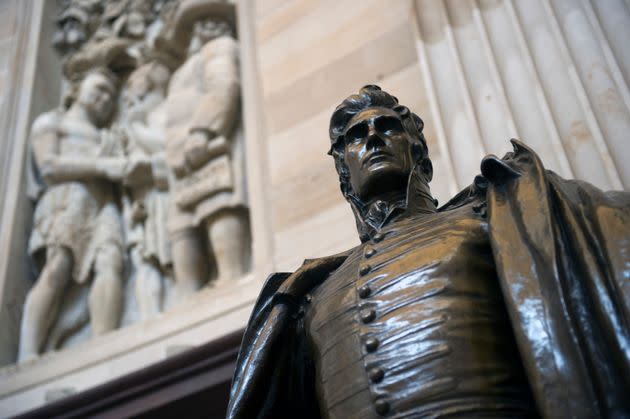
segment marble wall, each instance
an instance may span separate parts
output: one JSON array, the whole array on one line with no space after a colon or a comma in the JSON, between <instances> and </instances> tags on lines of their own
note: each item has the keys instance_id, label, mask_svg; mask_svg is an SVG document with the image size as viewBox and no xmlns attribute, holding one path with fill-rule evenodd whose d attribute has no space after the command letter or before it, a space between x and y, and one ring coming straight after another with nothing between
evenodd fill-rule
<instances>
[{"instance_id":1,"label":"marble wall","mask_svg":"<svg viewBox=\"0 0 630 419\"><path fill-rule=\"evenodd\" d=\"M350 209L341 197L331 157L325 155L328 146L327 125L332 109L346 96L366 84L377 83L425 119L425 131L434 168L433 192L441 204L472 181L484 154L503 154L510 149L509 138L526 140L541 156L545 165L563 176L584 179L604 189L629 189L630 173L623 156L630 154L627 132L630 127L629 65L627 40L630 29L630 5L622 0L402 0L398 1L370 0L358 2L348 0L263 0L256 2L256 30L272 194L270 200L274 258L278 270L294 269L304 257L320 256L345 249L358 242Z\"/></svg>"}]
</instances>

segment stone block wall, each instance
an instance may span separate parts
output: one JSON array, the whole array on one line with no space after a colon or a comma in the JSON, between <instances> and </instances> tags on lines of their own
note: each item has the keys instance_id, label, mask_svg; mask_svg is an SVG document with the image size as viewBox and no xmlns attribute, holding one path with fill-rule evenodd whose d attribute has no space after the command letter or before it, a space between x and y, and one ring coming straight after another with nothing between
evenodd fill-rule
<instances>
[{"instance_id":1,"label":"stone block wall","mask_svg":"<svg viewBox=\"0 0 630 419\"><path fill-rule=\"evenodd\" d=\"M434 169L432 191L442 204L470 182L479 171L480 159L487 154L501 155L510 150L509 138L520 138L532 146L541 156L547 167L566 177L587 180L604 189L630 188L629 167L622 157L630 153L627 133L630 128L629 49L623 40L630 28L630 5L622 0L583 1L577 0L362 0L261 0L256 2L256 41L266 129L266 145L271 193L268 198L276 269L294 270L304 258L334 253L358 243L351 211L340 195L332 159L325 154L329 146L327 128L331 112L342 99L366 84L377 83L422 117Z\"/></svg>"}]
</instances>

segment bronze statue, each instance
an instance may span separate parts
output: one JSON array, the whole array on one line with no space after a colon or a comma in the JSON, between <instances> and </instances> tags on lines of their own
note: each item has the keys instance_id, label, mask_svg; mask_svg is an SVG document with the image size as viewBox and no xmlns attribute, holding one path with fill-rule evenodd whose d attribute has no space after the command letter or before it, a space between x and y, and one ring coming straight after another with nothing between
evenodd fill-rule
<instances>
[{"instance_id":1,"label":"bronze statue","mask_svg":"<svg viewBox=\"0 0 630 419\"><path fill-rule=\"evenodd\" d=\"M601 191L586 182L563 179L544 168L538 156L523 143L512 139L514 150L502 159L491 155L481 161L481 175L468 187L439 209L429 190L432 172L421 119L377 86L366 86L336 107L330 122L331 151L344 194L354 212L362 244L342 254L306 262L297 272L273 274L265 284L245 332L233 383L227 418L317 418L554 417L625 417L630 415L630 271L630 193Z\"/></svg>"}]
</instances>

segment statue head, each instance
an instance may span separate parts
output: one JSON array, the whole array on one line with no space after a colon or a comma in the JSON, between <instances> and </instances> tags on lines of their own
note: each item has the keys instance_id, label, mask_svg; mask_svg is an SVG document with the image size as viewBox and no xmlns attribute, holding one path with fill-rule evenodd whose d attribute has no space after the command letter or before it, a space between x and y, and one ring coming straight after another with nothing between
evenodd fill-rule
<instances>
[{"instance_id":1,"label":"statue head","mask_svg":"<svg viewBox=\"0 0 630 419\"><path fill-rule=\"evenodd\" d=\"M89 72L81 82L79 88L76 98L75 105L84 108L88 116L93 123L98 126L103 126L109 119L114 111L116 90L117 90L117 80L115 75L105 68L98 68Z\"/></svg>"},{"instance_id":2,"label":"statue head","mask_svg":"<svg viewBox=\"0 0 630 419\"><path fill-rule=\"evenodd\" d=\"M377 200L405 199L412 176L421 187L415 190L426 191L425 196L433 203L427 188L432 176L432 167L422 130L424 125L419 116L413 113L406 107L399 104L397 98L382 90L378 86L369 85L360 89L359 93L347 97L335 110L331 118L329 131L331 142L329 154L333 156L340 181L342 192L353 208L360 233L365 234L363 226L369 205Z\"/></svg>"},{"instance_id":3,"label":"statue head","mask_svg":"<svg viewBox=\"0 0 630 419\"><path fill-rule=\"evenodd\" d=\"M187 0L170 3L172 7L165 7L161 18L164 23L155 40L155 48L160 51L165 52L180 60L184 60L197 52L206 44L216 38L223 36L235 37L236 7L233 1L223 0Z\"/></svg>"},{"instance_id":4,"label":"statue head","mask_svg":"<svg viewBox=\"0 0 630 419\"><path fill-rule=\"evenodd\" d=\"M103 7L100 1L96 0L64 0L59 2L61 7L60 13L56 20L57 29L54 33L52 43L55 49L62 55L75 52L85 43L86 43L96 29Z\"/></svg>"},{"instance_id":5,"label":"statue head","mask_svg":"<svg viewBox=\"0 0 630 419\"><path fill-rule=\"evenodd\" d=\"M151 61L142 65L132 72L127 81L122 96L122 101L125 109L141 103L145 101L149 96L154 95L157 99L162 100L166 94L167 88L171 73L168 67L156 61Z\"/></svg>"},{"instance_id":6,"label":"statue head","mask_svg":"<svg viewBox=\"0 0 630 419\"><path fill-rule=\"evenodd\" d=\"M397 98L382 90L377 86L369 85L362 88L359 92L346 98L334 111L330 123L331 154L335 160L335 165L340 177L341 189L347 198L351 196L365 202L377 197L385 191L396 189L405 190L412 171L418 167L422 169L423 176L427 183L431 180L432 170L425 139L422 133L423 121L406 107L399 104Z\"/></svg>"},{"instance_id":7,"label":"statue head","mask_svg":"<svg viewBox=\"0 0 630 419\"><path fill-rule=\"evenodd\" d=\"M226 35L233 36L232 28L229 22L215 18L208 18L206 19L200 20L194 23L192 35L189 46L188 53L189 56L200 50L204 45L212 40Z\"/></svg>"}]
</instances>

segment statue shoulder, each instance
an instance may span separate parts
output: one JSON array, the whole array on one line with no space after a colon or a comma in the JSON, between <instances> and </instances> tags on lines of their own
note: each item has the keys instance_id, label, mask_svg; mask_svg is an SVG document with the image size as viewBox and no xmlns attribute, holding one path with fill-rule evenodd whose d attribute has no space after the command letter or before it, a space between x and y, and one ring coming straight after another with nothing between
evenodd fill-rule
<instances>
[{"instance_id":1,"label":"statue shoulder","mask_svg":"<svg viewBox=\"0 0 630 419\"><path fill-rule=\"evenodd\" d=\"M270 274L263 286L258 298L255 311L259 310L264 306L278 302L287 303L294 303L298 304L304 295L322 282L344 262L354 249L353 249L333 255L314 259L306 259L300 267L294 272L281 272Z\"/></svg>"},{"instance_id":2,"label":"statue shoulder","mask_svg":"<svg viewBox=\"0 0 630 419\"><path fill-rule=\"evenodd\" d=\"M34 121L31 128L31 136L36 136L40 134L48 132L55 131L59 128L63 114L60 110L56 109L51 111L46 112L38 116Z\"/></svg>"}]
</instances>

